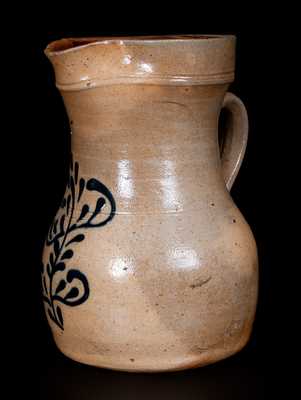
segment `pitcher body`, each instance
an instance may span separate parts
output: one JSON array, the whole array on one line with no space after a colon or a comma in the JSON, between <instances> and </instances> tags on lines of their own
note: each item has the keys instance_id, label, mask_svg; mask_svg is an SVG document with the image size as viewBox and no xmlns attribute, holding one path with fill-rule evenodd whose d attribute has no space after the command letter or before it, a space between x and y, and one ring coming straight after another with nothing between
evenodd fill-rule
<instances>
[{"instance_id":1,"label":"pitcher body","mask_svg":"<svg viewBox=\"0 0 301 400\"><path fill-rule=\"evenodd\" d=\"M169 371L201 366L220 360L240 350L249 338L254 318L257 298L257 254L255 241L248 225L228 194L243 158L247 137L247 115L241 101L227 91L233 78L235 38L230 36L171 37L66 39L50 44L45 52L55 67L57 85L63 97L71 127L72 154L66 191L45 243L43 258L42 286L46 314L57 346L66 355L81 362L101 367L131 371ZM229 108L232 118L225 134L225 142L222 154L218 142L218 124L221 107Z\"/></svg>"}]
</instances>

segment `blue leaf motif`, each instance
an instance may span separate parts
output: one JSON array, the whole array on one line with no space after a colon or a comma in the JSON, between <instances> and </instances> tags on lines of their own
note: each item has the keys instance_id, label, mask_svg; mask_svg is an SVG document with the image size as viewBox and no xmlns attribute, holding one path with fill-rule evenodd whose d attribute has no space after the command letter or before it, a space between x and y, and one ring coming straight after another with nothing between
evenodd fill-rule
<instances>
[{"instance_id":1,"label":"blue leaf motif","mask_svg":"<svg viewBox=\"0 0 301 400\"><path fill-rule=\"evenodd\" d=\"M82 208L81 214L80 215L78 219L78 221L82 220L86 215L89 211L89 207L86 203Z\"/></svg>"},{"instance_id":2,"label":"blue leaf motif","mask_svg":"<svg viewBox=\"0 0 301 400\"><path fill-rule=\"evenodd\" d=\"M58 305L56 308L56 312L58 317L59 323L60 321L61 326L63 326L63 317L61 309Z\"/></svg>"},{"instance_id":3,"label":"blue leaf motif","mask_svg":"<svg viewBox=\"0 0 301 400\"><path fill-rule=\"evenodd\" d=\"M70 250L64 251L66 252L62 255L61 260L69 259L72 258L73 254L73 251L69 249Z\"/></svg>"},{"instance_id":4,"label":"blue leaf motif","mask_svg":"<svg viewBox=\"0 0 301 400\"><path fill-rule=\"evenodd\" d=\"M59 242L58 240L54 240L53 245L54 253L56 257L58 256L59 252Z\"/></svg>"},{"instance_id":5,"label":"blue leaf motif","mask_svg":"<svg viewBox=\"0 0 301 400\"><path fill-rule=\"evenodd\" d=\"M53 268L53 272L62 271L66 270L65 269L65 264L64 262L60 262L56 264Z\"/></svg>"},{"instance_id":6,"label":"blue leaf motif","mask_svg":"<svg viewBox=\"0 0 301 400\"><path fill-rule=\"evenodd\" d=\"M84 178L80 178L79 185L79 191L78 195L77 202L79 202L83 193L83 192L85 185L85 180Z\"/></svg>"},{"instance_id":7,"label":"blue leaf motif","mask_svg":"<svg viewBox=\"0 0 301 400\"><path fill-rule=\"evenodd\" d=\"M79 234L77 235L70 240L66 245L66 247L73 243L78 243L84 240L85 236L83 234Z\"/></svg>"},{"instance_id":8,"label":"blue leaf motif","mask_svg":"<svg viewBox=\"0 0 301 400\"><path fill-rule=\"evenodd\" d=\"M71 199L71 195L69 194L67 198L66 208L66 212L68 216L69 214Z\"/></svg>"},{"instance_id":9,"label":"blue leaf motif","mask_svg":"<svg viewBox=\"0 0 301 400\"><path fill-rule=\"evenodd\" d=\"M74 287L73 287L64 298L66 300L70 299L75 298L79 295L79 291L78 288Z\"/></svg>"},{"instance_id":10,"label":"blue leaf motif","mask_svg":"<svg viewBox=\"0 0 301 400\"><path fill-rule=\"evenodd\" d=\"M102 226L108 222L115 216L116 206L113 196L107 187L95 178L91 178L86 181L79 173L79 162L73 162L73 158L71 153L70 173L67 183L66 191L60 206L60 214L55 218L46 238L45 246L51 247L48 252L49 256L48 262L44 264L41 272L42 276L43 300L47 306L47 312L49 317L60 329L64 330L64 324L63 311L58 303L73 307L77 306L83 303L88 299L90 292L89 284L86 276L80 270L68 267L75 252L70 247L75 246L84 241L85 235L82 229L94 228ZM91 203L79 205L80 201L84 198L85 190L99 193L97 201L93 195ZM93 224L93 220L101 213L105 205L108 205L108 211L103 217L102 221ZM78 219L75 219L76 204L81 208Z\"/></svg>"},{"instance_id":11,"label":"blue leaf motif","mask_svg":"<svg viewBox=\"0 0 301 400\"><path fill-rule=\"evenodd\" d=\"M57 294L63 290L64 290L66 286L66 282L65 280L61 280L58 285L56 289L55 294Z\"/></svg>"}]
</instances>

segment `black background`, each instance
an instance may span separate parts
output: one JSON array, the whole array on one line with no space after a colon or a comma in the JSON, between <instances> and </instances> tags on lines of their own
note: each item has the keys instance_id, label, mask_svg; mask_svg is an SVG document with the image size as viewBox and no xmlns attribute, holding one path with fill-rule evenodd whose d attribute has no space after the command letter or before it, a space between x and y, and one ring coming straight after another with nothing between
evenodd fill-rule
<instances>
[{"instance_id":1,"label":"black background","mask_svg":"<svg viewBox=\"0 0 301 400\"><path fill-rule=\"evenodd\" d=\"M143 24L138 28L109 24L102 20L100 29L80 29L54 28L52 23L37 27L29 35L25 45L20 48L20 58L26 79L22 79L18 88L19 98L22 106L13 123L27 127L15 146L22 150L22 159L18 174L18 184L22 193L22 208L30 218L23 226L23 269L20 273L23 291L20 295L26 304L18 319L22 332L17 341L20 348L25 349L27 364L22 373L26 378L26 385L31 385L31 391L41 399L143 399L257 399L270 398L268 376L279 356L282 347L277 344L279 310L276 306L281 284L280 274L282 265L277 249L279 235L274 222L275 199L278 195L277 189L281 174L275 147L280 140L282 129L275 116L281 113L278 98L279 85L275 86L280 66L278 46L271 38L270 32L276 25L261 24L257 19L255 30L253 24L241 23L194 23L163 29L146 28ZM248 111L250 124L249 141L244 161L231 193L235 202L252 228L258 247L260 266L260 287L257 314L252 336L247 346L237 355L211 366L189 371L154 375L107 371L78 364L64 357L55 347L44 314L40 291L40 264L44 238L63 194L67 175L70 146L68 119L59 93L55 87L53 70L42 51L50 41L65 37L106 35L159 34L178 34L184 33L199 34L213 33L237 35L236 79L229 89L243 100Z\"/></svg>"}]
</instances>

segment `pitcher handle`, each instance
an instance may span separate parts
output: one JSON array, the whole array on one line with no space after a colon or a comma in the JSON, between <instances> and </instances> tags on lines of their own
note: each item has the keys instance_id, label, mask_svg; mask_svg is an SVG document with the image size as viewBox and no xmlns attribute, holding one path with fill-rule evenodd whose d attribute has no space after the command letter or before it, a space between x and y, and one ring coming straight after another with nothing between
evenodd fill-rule
<instances>
[{"instance_id":1,"label":"pitcher handle","mask_svg":"<svg viewBox=\"0 0 301 400\"><path fill-rule=\"evenodd\" d=\"M220 145L221 161L223 175L225 180L227 189L230 191L240 169L244 156L247 144L248 136L248 128L249 128L247 111L242 101L238 97L228 91L224 98L222 107L229 111L230 115L226 122L226 130L223 136L223 141Z\"/></svg>"}]
</instances>

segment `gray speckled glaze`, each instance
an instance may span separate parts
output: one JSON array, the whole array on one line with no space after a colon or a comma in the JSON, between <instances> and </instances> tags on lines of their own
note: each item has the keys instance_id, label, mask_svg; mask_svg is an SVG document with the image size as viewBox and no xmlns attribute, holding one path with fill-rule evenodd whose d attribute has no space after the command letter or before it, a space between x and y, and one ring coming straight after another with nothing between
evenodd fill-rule
<instances>
[{"instance_id":1,"label":"gray speckled glaze","mask_svg":"<svg viewBox=\"0 0 301 400\"><path fill-rule=\"evenodd\" d=\"M241 101L226 90L234 77L235 37L227 36L173 36L169 37L64 39L50 44L45 51L55 68L57 85L61 92L70 119L73 157L79 164L82 177L98 179L110 190L116 202L115 217L100 229L96 228L86 233L86 239L76 245L72 262L86 276L89 283L89 298L77 307L62 306L64 318L64 331L49 319L56 343L63 353L77 361L101 367L131 371L166 371L197 367L220 360L240 350L249 339L257 302L257 254L255 242L249 227L232 200L229 191L238 172L246 147L248 128L247 114ZM232 122L228 126L222 158L218 147L218 120L221 107L226 107L232 114ZM93 201L94 192L89 192L85 200ZM74 218L78 218L81 209L75 207ZM45 246L44 262L49 255L49 249Z\"/></svg>"}]
</instances>

